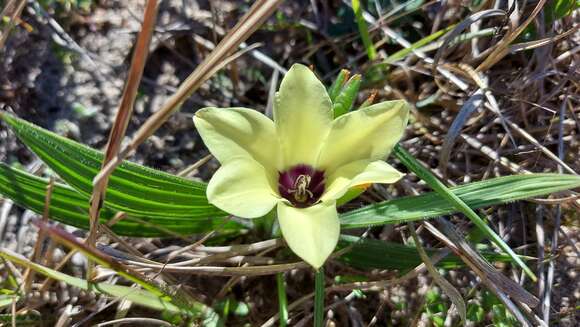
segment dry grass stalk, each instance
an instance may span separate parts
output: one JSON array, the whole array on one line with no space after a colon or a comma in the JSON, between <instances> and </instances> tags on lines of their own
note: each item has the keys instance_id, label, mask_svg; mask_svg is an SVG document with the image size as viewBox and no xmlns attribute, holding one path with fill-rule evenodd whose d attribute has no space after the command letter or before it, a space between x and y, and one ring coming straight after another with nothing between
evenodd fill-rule
<instances>
[{"instance_id":1,"label":"dry grass stalk","mask_svg":"<svg viewBox=\"0 0 580 327\"><path fill-rule=\"evenodd\" d=\"M42 217L42 221L46 224L49 220L50 214L50 206L54 185L54 179L52 176L47 184L45 196L44 209ZM32 261L38 263L41 257L42 251L42 246L46 238L46 234L44 230L39 230L37 240L36 240L32 256ZM34 271L27 267L25 274L24 281L24 290L27 294L30 290L31 284L34 277Z\"/></svg>"},{"instance_id":2,"label":"dry grass stalk","mask_svg":"<svg viewBox=\"0 0 580 327\"><path fill-rule=\"evenodd\" d=\"M93 184L99 184L104 176L108 176L124 159L130 155L170 117L173 113L179 109L183 102L216 72L215 66L220 66L225 59L244 41L256 30L264 23L282 2L282 0L261 0L255 2L248 13L242 17L238 23L222 40L218 45L210 54L187 78L161 108L147 120L135 134L130 143L106 165L95 178Z\"/></svg>"},{"instance_id":3,"label":"dry grass stalk","mask_svg":"<svg viewBox=\"0 0 580 327\"><path fill-rule=\"evenodd\" d=\"M114 124L110 134L102 165L103 167L118 153L130 119L145 65L154 28L157 14L157 0L149 0L145 9L143 23L141 31L138 37L129 72L127 82L124 89L120 105L116 115ZM91 204L89 213L90 217L90 228L89 235L87 239L88 244L93 245L96 240L98 225L98 221L100 209L105 198L105 191L107 187L109 174L105 174L99 183L94 184L91 199Z\"/></svg>"},{"instance_id":4,"label":"dry grass stalk","mask_svg":"<svg viewBox=\"0 0 580 327\"><path fill-rule=\"evenodd\" d=\"M546 3L547 0L540 0L532 12L526 20L519 26L514 30L507 33L502 39L495 47L495 48L483 62L476 69L479 73L487 70L498 62L508 54L510 49L510 45L525 29L535 18L540 12Z\"/></svg>"},{"instance_id":5,"label":"dry grass stalk","mask_svg":"<svg viewBox=\"0 0 580 327\"><path fill-rule=\"evenodd\" d=\"M8 24L3 30L0 35L0 51L4 48L5 43L12 29L15 25L25 6L27 1L25 0L21 0L17 3L18 0L12 0L8 1L0 14L0 21L6 16L10 13L10 19Z\"/></svg>"}]
</instances>

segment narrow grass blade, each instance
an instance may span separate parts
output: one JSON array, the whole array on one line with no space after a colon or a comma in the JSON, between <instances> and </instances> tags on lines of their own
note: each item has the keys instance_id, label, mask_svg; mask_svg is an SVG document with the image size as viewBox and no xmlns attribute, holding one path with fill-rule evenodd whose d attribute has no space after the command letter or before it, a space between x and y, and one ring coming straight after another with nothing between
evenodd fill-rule
<instances>
[{"instance_id":1,"label":"narrow grass blade","mask_svg":"<svg viewBox=\"0 0 580 327\"><path fill-rule=\"evenodd\" d=\"M576 188L580 188L580 177L574 175L554 174L525 174L500 177L449 188L451 192L469 206L473 208L479 208L501 204ZM461 212L442 195L435 192L431 192L420 195L405 197L373 204L344 213L340 215L341 225L343 229L366 227L376 225L395 224L441 216Z\"/></svg>"},{"instance_id":2,"label":"narrow grass blade","mask_svg":"<svg viewBox=\"0 0 580 327\"><path fill-rule=\"evenodd\" d=\"M1 309L10 305L14 302L16 302L18 301L20 297L16 294L0 294L0 309ZM8 291L3 289L1 291L3 292Z\"/></svg>"},{"instance_id":3,"label":"narrow grass blade","mask_svg":"<svg viewBox=\"0 0 580 327\"><path fill-rule=\"evenodd\" d=\"M455 194L451 191L428 170L424 167L410 154L399 145L394 148L394 155L406 166L424 181L440 195L452 204L456 209L464 214L502 250L512 257L513 261L524 270L533 281L538 280L531 270L499 236L463 201Z\"/></svg>"},{"instance_id":4,"label":"narrow grass blade","mask_svg":"<svg viewBox=\"0 0 580 327\"><path fill-rule=\"evenodd\" d=\"M526 28L536 17L540 12L546 3L547 0L539 0L531 13L527 16L526 20L522 23L516 28L508 32L500 41L495 47L494 49L476 69L479 72L483 72L487 70L498 62L509 53L509 46Z\"/></svg>"},{"instance_id":5,"label":"narrow grass blade","mask_svg":"<svg viewBox=\"0 0 580 327\"><path fill-rule=\"evenodd\" d=\"M183 313L183 310L169 302L165 301L154 294L146 290L124 286L106 283L90 283L83 279L78 278L62 273L32 262L18 254L12 252L3 248L0 252L0 257L27 268L29 268L49 278L52 278L66 283L72 286L88 291L90 290L94 292L111 296L118 298L125 298L135 303L151 309L162 311L167 311L173 313Z\"/></svg>"},{"instance_id":6,"label":"narrow grass blade","mask_svg":"<svg viewBox=\"0 0 580 327\"><path fill-rule=\"evenodd\" d=\"M449 31L455 27L455 25L451 25L447 27L429 35L412 44L411 47L407 47L392 54L387 57L383 62L377 65L391 64L398 61L403 59L414 51L427 45L437 40L444 35Z\"/></svg>"},{"instance_id":7,"label":"narrow grass blade","mask_svg":"<svg viewBox=\"0 0 580 327\"><path fill-rule=\"evenodd\" d=\"M463 105L454 119L444 139L444 141L440 151L439 160L441 170L445 174L449 160L449 156L452 148L464 125L475 110L479 108L484 101L484 90L478 89Z\"/></svg>"},{"instance_id":8,"label":"narrow grass blade","mask_svg":"<svg viewBox=\"0 0 580 327\"><path fill-rule=\"evenodd\" d=\"M106 268L113 270L119 275L132 282L140 286L161 300L172 304L178 307L184 312L193 316L206 316L212 312L210 308L201 303L181 298L151 280L139 272L121 263L117 260L105 254L99 250L89 245L80 242L71 234L57 227L49 226L40 221L37 225L56 241L70 248L79 251L92 261Z\"/></svg>"},{"instance_id":9,"label":"narrow grass blade","mask_svg":"<svg viewBox=\"0 0 580 327\"><path fill-rule=\"evenodd\" d=\"M352 0L352 7L354 11L360 35L364 46L366 50L368 58L372 61L376 58L377 54L376 50L370 36L366 22L363 17L363 9L361 5L360 0Z\"/></svg>"}]
</instances>

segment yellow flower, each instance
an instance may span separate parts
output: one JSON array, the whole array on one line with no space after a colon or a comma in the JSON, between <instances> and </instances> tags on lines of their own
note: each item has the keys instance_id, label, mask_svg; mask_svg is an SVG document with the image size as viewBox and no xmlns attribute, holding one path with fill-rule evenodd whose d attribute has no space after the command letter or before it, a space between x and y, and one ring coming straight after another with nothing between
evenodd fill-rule
<instances>
[{"instance_id":1,"label":"yellow flower","mask_svg":"<svg viewBox=\"0 0 580 327\"><path fill-rule=\"evenodd\" d=\"M211 178L207 190L209 202L221 209L236 216L247 218L261 217L269 212L276 206L279 224L284 238L293 252L317 269L322 265L335 248L340 234L340 224L336 208L336 200L346 193L349 188L370 183L394 183L403 175L383 160L401 138L407 123L409 110L406 101L389 101L380 103L333 118L332 104L325 87L307 67L295 63L282 81L274 106L274 122L256 110L241 108L205 108L196 112L194 122L206 146L222 165Z\"/></svg>"}]
</instances>

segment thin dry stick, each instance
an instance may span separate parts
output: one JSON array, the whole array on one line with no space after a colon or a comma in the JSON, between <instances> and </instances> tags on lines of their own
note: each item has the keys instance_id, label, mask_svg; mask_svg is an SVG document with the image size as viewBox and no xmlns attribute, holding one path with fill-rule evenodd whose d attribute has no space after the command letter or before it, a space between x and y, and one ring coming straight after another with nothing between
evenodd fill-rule
<instances>
[{"instance_id":1,"label":"thin dry stick","mask_svg":"<svg viewBox=\"0 0 580 327\"><path fill-rule=\"evenodd\" d=\"M109 326L119 324L123 324L128 323L134 325L139 325L143 324L148 325L163 326L167 326L171 327L173 325L165 321L151 318L137 318L134 317L130 318L124 318L112 320L102 323L96 325L94 326L100 327Z\"/></svg>"},{"instance_id":2,"label":"thin dry stick","mask_svg":"<svg viewBox=\"0 0 580 327\"><path fill-rule=\"evenodd\" d=\"M558 245L558 231L560 227L562 215L561 205L556 206L556 215L554 224L554 228L551 240L551 247L550 252L552 258L548 265L548 272L546 278L546 288L541 308L543 316L543 321L545 324L549 324L550 312L550 305L554 279L554 275ZM559 118L559 133L558 156L561 161L564 157L563 128L563 123L565 116L566 105L568 101L568 96L566 96L560 107ZM562 167L558 167L558 172L562 175Z\"/></svg>"},{"instance_id":3,"label":"thin dry stick","mask_svg":"<svg viewBox=\"0 0 580 327\"><path fill-rule=\"evenodd\" d=\"M234 276L229 279L221 289L218 293L216 297L218 299L220 299L226 296L227 292L231 290L238 282L244 278L244 276ZM257 254L257 257L261 257L272 251L276 249L278 247L272 247L274 248L266 249ZM246 262L243 266L246 267L250 265L250 264ZM281 242L280 246L283 243Z\"/></svg>"},{"instance_id":4,"label":"thin dry stick","mask_svg":"<svg viewBox=\"0 0 580 327\"><path fill-rule=\"evenodd\" d=\"M52 269L59 272L65 265L78 251L73 249L65 255L61 261ZM55 280L51 278L47 278L41 286L40 288L40 292L42 293L48 290L51 285Z\"/></svg>"},{"instance_id":5,"label":"thin dry stick","mask_svg":"<svg viewBox=\"0 0 580 327\"><path fill-rule=\"evenodd\" d=\"M110 134L102 165L103 167L118 153L130 119L138 89L142 76L156 19L157 11L157 0L149 0L145 9L142 29L138 37L136 48L134 52L127 82L124 89L120 105L115 118L115 122ZM105 198L105 190L107 187L109 174L105 174L99 183L93 184L93 190L91 198L91 204L89 212L90 218L90 231L87 240L88 244L93 246L96 239L100 209Z\"/></svg>"},{"instance_id":6,"label":"thin dry stick","mask_svg":"<svg viewBox=\"0 0 580 327\"><path fill-rule=\"evenodd\" d=\"M142 258L143 254L142 252L132 246L127 242L117 235L106 225L102 225L101 227L104 232L116 242L120 244L124 248L131 254L136 257L140 259ZM160 275L164 286L166 284L174 285L178 285L178 281L172 276L161 271L156 275ZM185 288L177 288L176 292L180 297L189 301L193 301L194 297L190 291ZM155 280L154 276L151 280Z\"/></svg>"},{"instance_id":7,"label":"thin dry stick","mask_svg":"<svg viewBox=\"0 0 580 327\"><path fill-rule=\"evenodd\" d=\"M21 0L13 10L8 24L2 32L0 36L0 50L3 48L6 41L11 30L15 25L17 19L20 15L26 3L26 0ZM10 1L6 6L0 15L0 21L4 17L16 1Z\"/></svg>"},{"instance_id":8,"label":"thin dry stick","mask_svg":"<svg viewBox=\"0 0 580 327\"><path fill-rule=\"evenodd\" d=\"M183 102L217 71L216 67L223 67L223 61L265 21L274 11L281 4L282 0L261 0L255 2L251 9L224 38L210 54L188 77L180 86L176 92L168 100L161 109L151 116L141 127L135 134L129 145L128 145L109 162L93 180L93 184L99 184L103 178L107 176L127 157L133 153L137 148L141 144L149 137L176 111L180 108Z\"/></svg>"},{"instance_id":9,"label":"thin dry stick","mask_svg":"<svg viewBox=\"0 0 580 327\"><path fill-rule=\"evenodd\" d=\"M214 156L210 154L209 154L198 160L198 161L191 165L187 167L178 173L177 176L185 177L189 177L193 172L206 163Z\"/></svg>"},{"instance_id":10,"label":"thin dry stick","mask_svg":"<svg viewBox=\"0 0 580 327\"><path fill-rule=\"evenodd\" d=\"M46 223L49 219L50 215L50 206L54 185L54 177L51 176L46 187L45 199L43 211L42 221ZM41 229L38 233L38 237L34 247L32 258L32 262L38 262L41 256L42 250L42 245L46 237L45 231ZM27 293L30 289L34 275L34 270L27 268L25 273L24 282L24 289Z\"/></svg>"}]
</instances>

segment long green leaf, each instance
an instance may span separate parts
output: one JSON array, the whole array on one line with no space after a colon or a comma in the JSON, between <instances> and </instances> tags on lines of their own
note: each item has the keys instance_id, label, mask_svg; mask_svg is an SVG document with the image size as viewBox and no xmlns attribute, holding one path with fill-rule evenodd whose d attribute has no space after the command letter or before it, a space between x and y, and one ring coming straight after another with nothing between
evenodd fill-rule
<instances>
[{"instance_id":1,"label":"long green leaf","mask_svg":"<svg viewBox=\"0 0 580 327\"><path fill-rule=\"evenodd\" d=\"M213 218L189 220L177 219L169 217L143 217L139 219L149 224L144 224L129 215L112 226L112 230L121 235L145 237L169 236L165 230L182 235L205 232L218 228L225 230L240 229L239 225L233 222L226 222L224 218ZM15 168L0 163L0 194L11 199L20 206L42 214L44 206L46 188L48 181ZM51 197L50 218L66 224L85 229L89 228L88 211L88 197L65 185L55 183ZM100 218L103 223L113 218L116 212L106 207L101 210Z\"/></svg>"},{"instance_id":2,"label":"long green leaf","mask_svg":"<svg viewBox=\"0 0 580 327\"><path fill-rule=\"evenodd\" d=\"M338 250L352 245L352 249L337 259L349 265L362 269L374 269L397 270L404 272L414 268L422 262L416 248L411 246L407 246L399 243L389 242L373 239L362 239L355 236L345 235L341 235L338 246ZM445 269L452 269L466 266L462 260L453 254L450 254L438 262L436 266ZM511 260L509 256L486 250L479 250L481 255L491 262L508 262ZM426 249L427 254L431 257L439 250ZM528 259L528 257L522 257Z\"/></svg>"},{"instance_id":3,"label":"long green leaf","mask_svg":"<svg viewBox=\"0 0 580 327\"><path fill-rule=\"evenodd\" d=\"M137 217L164 217L180 218L185 220L206 219L210 217L224 217L226 214L208 203L205 193L206 184L193 181L149 168L126 161L112 173L107 191L105 206L131 214ZM92 180L100 169L103 156L100 152L50 132L26 121L2 112L0 116L11 128L19 138L23 142L68 184L84 195L90 195L92 191Z\"/></svg>"},{"instance_id":4,"label":"long green leaf","mask_svg":"<svg viewBox=\"0 0 580 327\"><path fill-rule=\"evenodd\" d=\"M473 209L500 204L527 198L580 187L580 177L568 175L552 174L533 174L502 177L455 187L449 189ZM434 191L417 196L405 197L373 204L340 215L342 228L346 229L366 227L376 225L394 224L452 214L458 210ZM0 194L11 199L20 206L42 214L47 180L0 163ZM56 183L53 192L51 202L50 217L55 220L84 229L88 229L88 197L79 193L67 186ZM225 223L223 219L188 220L155 217L157 218L141 218L147 222L181 234L187 234L211 230L221 226L222 230L238 229L240 226L232 222ZM113 230L120 235L151 237L168 235L163 230L154 226L143 225L131 219L130 214L129 217L120 221L113 226ZM102 221L108 221L116 212L105 207L101 214Z\"/></svg>"},{"instance_id":5,"label":"long green leaf","mask_svg":"<svg viewBox=\"0 0 580 327\"><path fill-rule=\"evenodd\" d=\"M496 178L492 179L449 188L451 192L472 208L480 208L548 194L580 187L580 177L572 175L552 174L529 174L527 175L516 175ZM341 224L343 229L366 227L376 225L395 224L452 214L458 212L454 205L450 203L442 196L434 192L430 192L417 196L405 197L373 204L340 215Z\"/></svg>"}]
</instances>

